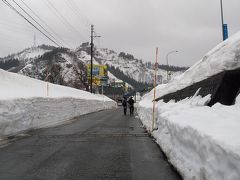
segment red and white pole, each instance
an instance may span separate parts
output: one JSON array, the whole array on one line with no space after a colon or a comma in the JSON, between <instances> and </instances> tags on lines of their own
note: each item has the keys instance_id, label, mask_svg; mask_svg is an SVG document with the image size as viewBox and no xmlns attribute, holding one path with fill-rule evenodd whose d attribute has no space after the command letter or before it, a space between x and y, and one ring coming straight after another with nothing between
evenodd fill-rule
<instances>
[{"instance_id":1,"label":"red and white pole","mask_svg":"<svg viewBox=\"0 0 240 180\"><path fill-rule=\"evenodd\" d=\"M156 84L157 76L158 62L158 48L156 48L156 57L155 68L154 83L154 92L153 103L153 107L152 122L152 132L154 130L155 122L155 110L156 100L155 102L156 96Z\"/></svg>"}]
</instances>

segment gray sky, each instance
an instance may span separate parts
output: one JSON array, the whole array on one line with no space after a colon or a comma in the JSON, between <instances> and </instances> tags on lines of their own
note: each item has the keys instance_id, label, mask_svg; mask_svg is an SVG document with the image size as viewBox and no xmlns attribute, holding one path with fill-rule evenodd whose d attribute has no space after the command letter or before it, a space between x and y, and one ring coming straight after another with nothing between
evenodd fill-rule
<instances>
[{"instance_id":1,"label":"gray sky","mask_svg":"<svg viewBox=\"0 0 240 180\"><path fill-rule=\"evenodd\" d=\"M90 25L94 23L97 34L103 36L94 43L100 47L106 47L112 50L129 52L138 58L147 61L154 61L155 57L155 48L159 46L160 54L159 64L166 64L166 54L174 49L180 52L169 56L169 63L173 65L189 66L198 61L201 57L222 40L220 12L220 0L121 0L14 0L27 10L22 1L24 2L53 29L56 34L58 34L58 39L66 45L74 48L82 43L89 40L90 32ZM37 37L37 44L53 44L39 33L8 7L0 0L0 57L16 52L33 45L33 37L35 33ZM224 18L229 27L229 36L240 30L240 0L223 0L224 12ZM60 15L52 8L48 1L62 14ZM37 17L36 18L39 22L45 26ZM12 0L7 1L14 5ZM29 13L35 17L30 11Z\"/></svg>"}]
</instances>

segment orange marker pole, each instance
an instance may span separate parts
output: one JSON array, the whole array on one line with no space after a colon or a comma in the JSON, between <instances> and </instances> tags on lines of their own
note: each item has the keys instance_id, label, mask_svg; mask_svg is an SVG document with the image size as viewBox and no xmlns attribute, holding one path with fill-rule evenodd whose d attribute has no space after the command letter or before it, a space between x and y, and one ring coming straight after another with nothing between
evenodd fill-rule
<instances>
[{"instance_id":1,"label":"orange marker pole","mask_svg":"<svg viewBox=\"0 0 240 180\"><path fill-rule=\"evenodd\" d=\"M157 70L158 66L157 68L158 62L158 48L156 48L156 57L155 68L154 83L154 93L153 104L153 108L152 123L152 132L154 130L155 118L155 105L156 101L155 103L156 95L156 82Z\"/></svg>"}]
</instances>

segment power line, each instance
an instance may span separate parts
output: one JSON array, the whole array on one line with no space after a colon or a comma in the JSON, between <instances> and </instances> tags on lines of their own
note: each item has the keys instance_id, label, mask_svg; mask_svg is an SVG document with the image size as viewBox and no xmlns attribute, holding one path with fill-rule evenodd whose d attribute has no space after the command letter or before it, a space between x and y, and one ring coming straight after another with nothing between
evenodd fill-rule
<instances>
[{"instance_id":1,"label":"power line","mask_svg":"<svg viewBox=\"0 0 240 180\"><path fill-rule=\"evenodd\" d=\"M79 18L83 19L81 18L85 18L85 22L87 22L83 24L85 24L85 27L88 31L88 27L92 24L91 23L86 16L85 16L81 14L79 9L76 3L72 0L65 0L65 4L67 4L70 9L74 11L71 11L75 13L75 16L76 14Z\"/></svg>"},{"instance_id":2,"label":"power line","mask_svg":"<svg viewBox=\"0 0 240 180\"><path fill-rule=\"evenodd\" d=\"M43 32L35 25L22 14L13 6L6 0L2 0L3 4L4 3L16 13L30 24L42 34L52 42L56 45L60 47L61 47L60 45L47 35Z\"/></svg>"},{"instance_id":3,"label":"power line","mask_svg":"<svg viewBox=\"0 0 240 180\"><path fill-rule=\"evenodd\" d=\"M25 0L20 0L35 16L50 30L50 32L51 30L53 34L58 38L65 44L69 47L71 46L69 44L65 42L66 41L62 39L49 25L40 17L23 1Z\"/></svg>"},{"instance_id":4,"label":"power line","mask_svg":"<svg viewBox=\"0 0 240 180\"><path fill-rule=\"evenodd\" d=\"M74 0L69 0L70 3L74 5L72 6L75 7L75 8L80 15L80 10L78 5L77 4ZM83 15L86 20L87 25L91 25L92 24L88 17L86 15L82 14L81 13L82 17Z\"/></svg>"},{"instance_id":5,"label":"power line","mask_svg":"<svg viewBox=\"0 0 240 180\"><path fill-rule=\"evenodd\" d=\"M87 39L85 33L89 31L88 30L87 26L81 23L78 22L85 22L83 21L82 21L82 17L77 14L75 9L70 5L70 1L68 1L64 0L64 2L67 6L70 11L69 10L68 17L69 23L70 23L72 24L74 28L73 30L79 34L80 34L80 38L85 41ZM77 23L72 23L70 22L76 22L77 19ZM64 17L66 17L65 15Z\"/></svg>"},{"instance_id":6,"label":"power line","mask_svg":"<svg viewBox=\"0 0 240 180\"><path fill-rule=\"evenodd\" d=\"M38 25L51 37L57 42L59 41L53 36L52 36L50 32L47 31L49 30L47 30L39 23L26 11L14 0L11 0L24 12ZM65 46L60 42L59 44L61 44L61 46Z\"/></svg>"},{"instance_id":7,"label":"power line","mask_svg":"<svg viewBox=\"0 0 240 180\"><path fill-rule=\"evenodd\" d=\"M70 28L71 24L70 27L59 14L56 9L53 5L54 4L52 4L48 1L44 0L46 1L43 1L47 6L54 15L55 13L55 15L64 26L65 28L69 30L69 32L72 32L72 29Z\"/></svg>"},{"instance_id":8,"label":"power line","mask_svg":"<svg viewBox=\"0 0 240 180\"><path fill-rule=\"evenodd\" d=\"M81 34L75 27L70 24L72 23L69 23L67 19L59 12L57 8L55 8L55 6L48 0L46 0L46 1L56 13L63 21L66 26L67 24L67 27L69 27L74 31L78 33L83 39L85 39Z\"/></svg>"}]
</instances>

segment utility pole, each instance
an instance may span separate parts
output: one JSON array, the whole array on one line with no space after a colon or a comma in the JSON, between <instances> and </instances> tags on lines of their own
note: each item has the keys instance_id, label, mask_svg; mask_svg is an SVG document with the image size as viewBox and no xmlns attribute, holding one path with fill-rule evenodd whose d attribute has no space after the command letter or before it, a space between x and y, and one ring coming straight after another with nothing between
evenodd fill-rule
<instances>
[{"instance_id":1,"label":"utility pole","mask_svg":"<svg viewBox=\"0 0 240 180\"><path fill-rule=\"evenodd\" d=\"M224 31L224 24L223 11L223 7L222 0L220 0L221 12L221 16L222 28L222 32L223 42L225 40Z\"/></svg>"},{"instance_id":2,"label":"utility pole","mask_svg":"<svg viewBox=\"0 0 240 180\"><path fill-rule=\"evenodd\" d=\"M95 36L94 33L94 25L91 25L91 44L90 42L91 50L91 68L90 66L91 70L91 74L90 87L90 92L93 93L92 85L93 83L93 54L94 46L94 42L93 42L95 37L102 37L100 36Z\"/></svg>"},{"instance_id":3,"label":"utility pole","mask_svg":"<svg viewBox=\"0 0 240 180\"><path fill-rule=\"evenodd\" d=\"M92 74L93 70L93 45L94 47L93 41L93 37L94 27L95 26L91 25L91 45L90 43L91 47L91 73L90 88L90 92L92 93L93 92L92 89L92 84L93 72Z\"/></svg>"}]
</instances>

